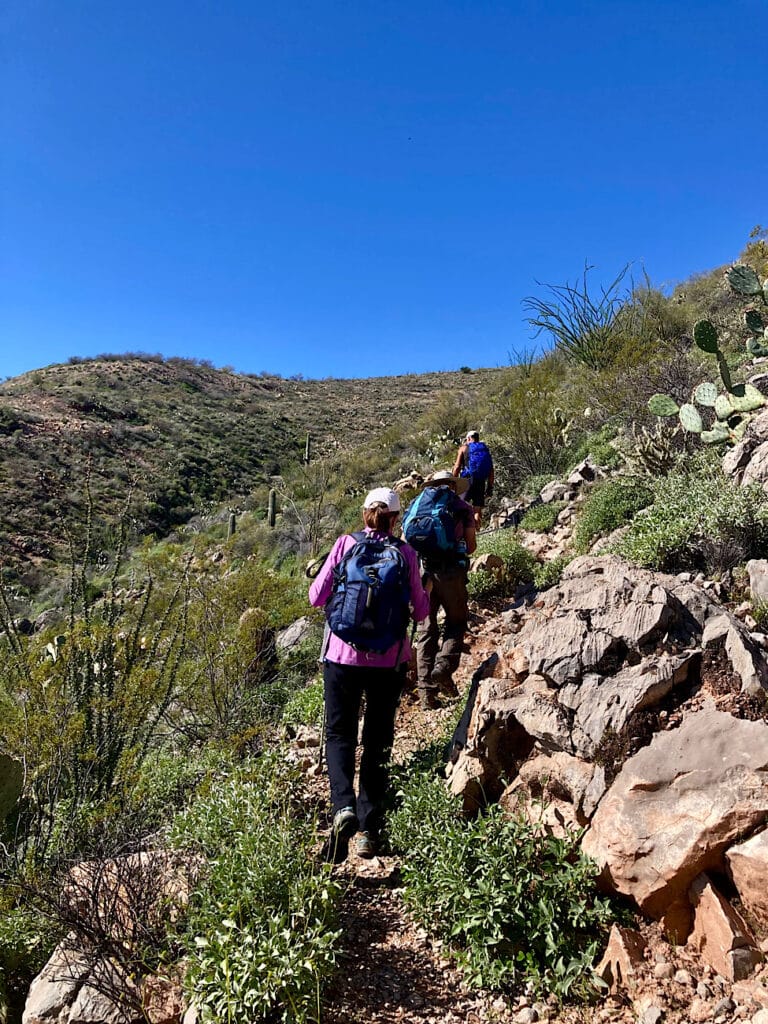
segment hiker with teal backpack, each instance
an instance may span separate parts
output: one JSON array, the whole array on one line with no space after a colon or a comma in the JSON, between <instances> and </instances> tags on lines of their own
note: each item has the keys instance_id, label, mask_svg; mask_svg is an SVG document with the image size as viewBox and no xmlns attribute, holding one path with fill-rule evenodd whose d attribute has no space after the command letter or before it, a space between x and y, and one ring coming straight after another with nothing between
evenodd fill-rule
<instances>
[{"instance_id":1,"label":"hiker with teal backpack","mask_svg":"<svg viewBox=\"0 0 768 1024\"><path fill-rule=\"evenodd\" d=\"M469 487L466 494L466 501L473 506L476 529L480 528L485 498L492 496L494 483L494 469L492 457L486 445L479 440L479 431L472 430L467 433L465 441L459 450L452 471L453 475L469 479Z\"/></svg>"},{"instance_id":2,"label":"hiker with teal backpack","mask_svg":"<svg viewBox=\"0 0 768 1024\"><path fill-rule=\"evenodd\" d=\"M428 614L429 600L423 587L417 553L392 533L401 509L397 493L382 486L369 492L363 504L364 531L339 537L309 590L310 604L325 609L328 628L323 657L327 763L334 816L331 832L323 852L325 859L336 864L346 860L350 839L360 830L355 849L360 857L373 857L377 852L383 820L383 803L388 781L387 765L393 744L395 719L411 649L407 634L409 620L419 621ZM366 698L357 797L354 790L355 761L360 704Z\"/></svg>"},{"instance_id":3,"label":"hiker with teal backpack","mask_svg":"<svg viewBox=\"0 0 768 1024\"><path fill-rule=\"evenodd\" d=\"M429 590L429 617L418 626L416 640L417 678L420 703L423 709L440 707L440 696L455 697L458 693L453 676L459 664L467 625L468 611L467 579L468 557L476 549L476 533L473 508L459 496L466 488L467 480L442 470L427 479L424 489L410 505L404 518L403 529L406 540L419 554ZM441 609L446 613L441 637L438 614Z\"/></svg>"}]
</instances>

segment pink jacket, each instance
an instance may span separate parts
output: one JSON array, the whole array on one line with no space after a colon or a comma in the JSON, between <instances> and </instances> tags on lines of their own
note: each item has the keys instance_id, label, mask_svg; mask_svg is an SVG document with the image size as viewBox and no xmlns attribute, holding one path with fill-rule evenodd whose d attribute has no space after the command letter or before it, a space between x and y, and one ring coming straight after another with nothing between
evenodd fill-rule
<instances>
[{"instance_id":1,"label":"pink jacket","mask_svg":"<svg viewBox=\"0 0 768 1024\"><path fill-rule=\"evenodd\" d=\"M410 660L411 646L407 635L402 643L397 643L383 653L359 651L347 644L331 632L324 660L344 665L390 668ZM343 535L338 538L318 575L309 589L309 602L316 607L324 606L331 595L333 583L333 569L342 559L344 555L357 541L350 535ZM429 612L429 597L422 585L418 557L415 551L406 543L402 543L400 549L408 565L410 575L411 607L413 621L418 622L426 618ZM365 533L378 539L386 539L385 535L366 529Z\"/></svg>"}]
</instances>

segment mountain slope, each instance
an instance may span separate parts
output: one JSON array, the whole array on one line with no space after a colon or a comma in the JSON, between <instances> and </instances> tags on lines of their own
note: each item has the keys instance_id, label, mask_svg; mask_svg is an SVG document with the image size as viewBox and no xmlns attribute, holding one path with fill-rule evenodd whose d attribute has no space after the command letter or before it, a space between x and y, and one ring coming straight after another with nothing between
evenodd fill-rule
<instances>
[{"instance_id":1,"label":"mountain slope","mask_svg":"<svg viewBox=\"0 0 768 1024\"><path fill-rule=\"evenodd\" d=\"M136 480L140 494L137 530L163 533L211 503L238 499L302 459L307 432L311 434L313 457L356 445L393 422L413 423L447 392L462 400L475 396L503 371L485 370L351 380L288 380L276 377L243 375L186 360L145 357L108 357L48 367L5 382L0 388L0 483L5 497L0 515L0 552L6 564L29 577L29 567L60 556L62 530L57 520L63 507L84 514L86 466L90 466L90 485L97 509L103 514L114 513L126 496L131 478Z\"/></svg>"}]
</instances>

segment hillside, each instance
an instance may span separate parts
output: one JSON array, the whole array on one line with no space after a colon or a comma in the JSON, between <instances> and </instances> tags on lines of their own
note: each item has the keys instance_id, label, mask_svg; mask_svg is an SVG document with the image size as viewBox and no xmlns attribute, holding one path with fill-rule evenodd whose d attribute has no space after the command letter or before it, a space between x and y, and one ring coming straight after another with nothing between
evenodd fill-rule
<instances>
[{"instance_id":1,"label":"hillside","mask_svg":"<svg viewBox=\"0 0 768 1024\"><path fill-rule=\"evenodd\" d=\"M504 371L494 369L353 380L298 380L240 374L184 360L129 356L100 358L52 366L8 380L0 388L0 482L5 497L0 515L0 553L7 564L23 568L23 580L34 589L35 579L29 568L61 557L62 530L57 520L62 508L83 512L85 467L90 459L92 489L99 513L112 515L125 498L131 478L135 478L139 494L137 531L163 533L218 502L241 503L244 497L302 459L307 432L311 434L313 457L355 446L392 423L413 423L448 393L460 402L476 396Z\"/></svg>"}]
</instances>

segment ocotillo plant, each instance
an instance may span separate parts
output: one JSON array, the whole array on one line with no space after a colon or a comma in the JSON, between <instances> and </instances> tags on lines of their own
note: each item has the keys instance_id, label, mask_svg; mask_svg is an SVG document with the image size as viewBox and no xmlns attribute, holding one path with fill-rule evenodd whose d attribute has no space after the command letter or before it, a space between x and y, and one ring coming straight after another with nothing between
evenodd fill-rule
<instances>
[{"instance_id":1,"label":"ocotillo plant","mask_svg":"<svg viewBox=\"0 0 768 1024\"><path fill-rule=\"evenodd\" d=\"M719 346L717 332L709 320L699 320L694 327L694 342L702 351L716 356L724 389L720 394L717 385L711 382L701 383L694 391L692 401L679 406L672 397L662 394L656 394L648 401L648 407L653 414L663 417L678 415L682 426L686 431L700 435L703 442L708 444L733 443L741 440L754 411L765 405L766 400L762 393L751 384L733 384L725 356ZM702 407L714 409L714 418L706 430L700 412L694 402Z\"/></svg>"}]
</instances>

